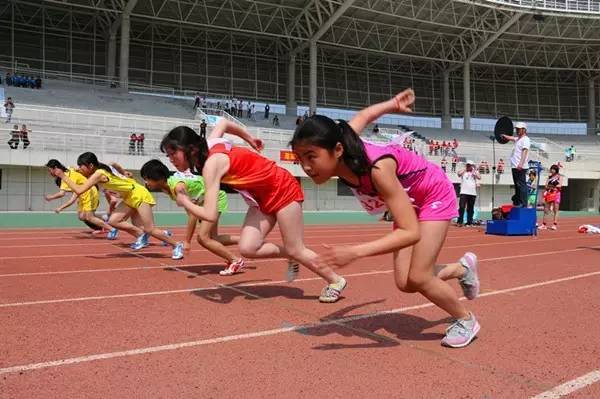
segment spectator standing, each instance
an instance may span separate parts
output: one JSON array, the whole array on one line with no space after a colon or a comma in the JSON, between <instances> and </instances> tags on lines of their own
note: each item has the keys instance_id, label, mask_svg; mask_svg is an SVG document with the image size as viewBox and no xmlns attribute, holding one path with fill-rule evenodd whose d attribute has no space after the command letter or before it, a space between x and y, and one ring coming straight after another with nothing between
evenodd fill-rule
<instances>
[{"instance_id":1,"label":"spectator standing","mask_svg":"<svg viewBox=\"0 0 600 399\"><path fill-rule=\"evenodd\" d=\"M200 135L204 140L206 137L207 124L206 122L203 118L200 125Z\"/></svg>"},{"instance_id":2,"label":"spectator standing","mask_svg":"<svg viewBox=\"0 0 600 399\"><path fill-rule=\"evenodd\" d=\"M575 159L576 151L574 145L571 145L570 148L570 161L574 161Z\"/></svg>"},{"instance_id":3,"label":"spectator standing","mask_svg":"<svg viewBox=\"0 0 600 399\"><path fill-rule=\"evenodd\" d=\"M542 225L538 228L542 230L547 229L546 220L546 216L553 212L553 224L551 228L553 230L557 230L557 226L560 202L561 202L562 177L560 174L558 165L552 165L550 168L550 174L547 179L544 195L544 213L542 221Z\"/></svg>"},{"instance_id":4,"label":"spectator standing","mask_svg":"<svg viewBox=\"0 0 600 399\"><path fill-rule=\"evenodd\" d=\"M475 170L473 161L469 160L466 162L465 169L459 170L458 175L461 180L459 202L459 216L457 222L459 226L463 225L465 209L466 207L467 215L467 219L466 226L471 226L473 222L474 206L477 194L477 180L481 179L479 173Z\"/></svg>"},{"instance_id":5,"label":"spectator standing","mask_svg":"<svg viewBox=\"0 0 600 399\"><path fill-rule=\"evenodd\" d=\"M137 141L137 137L134 131L130 136L129 139L129 143L128 154L131 155L135 155L136 151Z\"/></svg>"},{"instance_id":6,"label":"spectator standing","mask_svg":"<svg viewBox=\"0 0 600 399\"><path fill-rule=\"evenodd\" d=\"M447 161L445 157L443 157L440 164L441 164L441 167L445 174L446 172L447 174Z\"/></svg>"},{"instance_id":7,"label":"spectator standing","mask_svg":"<svg viewBox=\"0 0 600 399\"><path fill-rule=\"evenodd\" d=\"M504 160L501 158L500 158L497 165L497 174L502 174L504 173L504 169L505 165Z\"/></svg>"},{"instance_id":8,"label":"spectator standing","mask_svg":"<svg viewBox=\"0 0 600 399\"><path fill-rule=\"evenodd\" d=\"M193 109L195 110L200 107L200 103L201 99L200 95L197 91L195 95L195 100Z\"/></svg>"},{"instance_id":9,"label":"spectator standing","mask_svg":"<svg viewBox=\"0 0 600 399\"><path fill-rule=\"evenodd\" d=\"M143 155L145 155L144 149L144 145L145 137L144 133L139 134L137 139L138 147L138 154Z\"/></svg>"},{"instance_id":10,"label":"spectator standing","mask_svg":"<svg viewBox=\"0 0 600 399\"><path fill-rule=\"evenodd\" d=\"M8 142L9 147L12 149L17 149L19 144L20 136L18 125L13 125L13 129L10 133L10 138Z\"/></svg>"},{"instance_id":11,"label":"spectator standing","mask_svg":"<svg viewBox=\"0 0 600 399\"><path fill-rule=\"evenodd\" d=\"M35 88L37 89L41 89L42 83L42 82L41 78L37 77L35 80Z\"/></svg>"},{"instance_id":12,"label":"spectator standing","mask_svg":"<svg viewBox=\"0 0 600 399\"><path fill-rule=\"evenodd\" d=\"M273 126L277 126L278 128L280 126L280 122L277 114L275 114L275 115L272 122L273 124Z\"/></svg>"},{"instance_id":13,"label":"spectator standing","mask_svg":"<svg viewBox=\"0 0 600 399\"><path fill-rule=\"evenodd\" d=\"M455 154L452 158L451 163L451 172L454 173L456 172L456 167L458 160L458 158Z\"/></svg>"},{"instance_id":14,"label":"spectator standing","mask_svg":"<svg viewBox=\"0 0 600 399\"><path fill-rule=\"evenodd\" d=\"M243 116L243 101L241 100L239 100L237 110L237 116L238 118L242 118Z\"/></svg>"},{"instance_id":15,"label":"spectator standing","mask_svg":"<svg viewBox=\"0 0 600 399\"><path fill-rule=\"evenodd\" d=\"M378 124L375 124L374 128L373 126L372 132L373 134L377 134L379 133L379 129Z\"/></svg>"},{"instance_id":16,"label":"spectator standing","mask_svg":"<svg viewBox=\"0 0 600 399\"><path fill-rule=\"evenodd\" d=\"M523 167L528 164L529 151L531 144L529 137L527 135L527 126L525 122L517 122L515 125L517 133L516 137L504 135L502 137L515 143L511 157L511 161L512 175L515 188L515 194L513 197L513 204L518 207L527 207L527 186L526 182L527 168Z\"/></svg>"},{"instance_id":17,"label":"spectator standing","mask_svg":"<svg viewBox=\"0 0 600 399\"><path fill-rule=\"evenodd\" d=\"M264 119L268 119L269 118L270 106L269 104L266 104L264 110Z\"/></svg>"},{"instance_id":18,"label":"spectator standing","mask_svg":"<svg viewBox=\"0 0 600 399\"><path fill-rule=\"evenodd\" d=\"M457 149L459 144L456 138L454 138L452 144L452 152L454 156L458 156L457 155L456 149Z\"/></svg>"},{"instance_id":19,"label":"spectator standing","mask_svg":"<svg viewBox=\"0 0 600 399\"><path fill-rule=\"evenodd\" d=\"M303 120L302 117L298 116L295 123L297 128L303 124Z\"/></svg>"},{"instance_id":20,"label":"spectator standing","mask_svg":"<svg viewBox=\"0 0 600 399\"><path fill-rule=\"evenodd\" d=\"M4 104L5 110L7 117L5 123L9 123L11 120L13 111L15 107L12 97L8 97Z\"/></svg>"},{"instance_id":21,"label":"spectator standing","mask_svg":"<svg viewBox=\"0 0 600 399\"><path fill-rule=\"evenodd\" d=\"M31 131L26 128L28 127L24 124L23 124L19 133L20 133L20 138L23 143L23 149L27 149L30 144L30 141L28 136Z\"/></svg>"},{"instance_id":22,"label":"spectator standing","mask_svg":"<svg viewBox=\"0 0 600 399\"><path fill-rule=\"evenodd\" d=\"M433 140L429 140L428 147L429 145L429 155L431 156L433 155L434 151L435 144L434 144Z\"/></svg>"}]
</instances>

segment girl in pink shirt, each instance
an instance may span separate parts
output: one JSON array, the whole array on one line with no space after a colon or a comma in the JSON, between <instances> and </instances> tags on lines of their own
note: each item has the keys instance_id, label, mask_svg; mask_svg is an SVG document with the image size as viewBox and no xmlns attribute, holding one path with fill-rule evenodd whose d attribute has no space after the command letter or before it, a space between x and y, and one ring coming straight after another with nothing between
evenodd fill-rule
<instances>
[{"instance_id":1,"label":"girl in pink shirt","mask_svg":"<svg viewBox=\"0 0 600 399\"><path fill-rule=\"evenodd\" d=\"M334 121L324 116L316 115L307 119L295 132L291 144L305 172L317 184L322 184L332 177L337 176L351 189L365 210L371 214L383 213L386 209L391 212L394 222L393 231L379 239L352 246L328 247L318 260L322 267L333 266L342 267L360 258L388 253L393 253L395 283L402 292L418 292L454 317L454 322L447 330L442 345L453 347L464 347L474 339L480 328L475 316L468 311L446 280L458 279L467 299L475 299L479 293L478 265L476 255L468 252L456 263L436 266L436 260L445 240L451 219L457 216L456 195L452 184L441 168L396 144L375 144L361 139L357 133L386 113L410 112L415 98L413 90L407 89L388 101L373 105L359 112L350 122Z\"/></svg>"}]
</instances>

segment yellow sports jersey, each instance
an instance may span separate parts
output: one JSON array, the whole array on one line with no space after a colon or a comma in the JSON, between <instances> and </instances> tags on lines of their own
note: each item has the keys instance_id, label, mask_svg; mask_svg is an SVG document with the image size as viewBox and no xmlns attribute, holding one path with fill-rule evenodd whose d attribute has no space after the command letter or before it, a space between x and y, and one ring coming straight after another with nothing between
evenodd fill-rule
<instances>
[{"instance_id":1,"label":"yellow sports jersey","mask_svg":"<svg viewBox=\"0 0 600 399\"><path fill-rule=\"evenodd\" d=\"M106 177L108 180L106 183L102 182L98 183L103 189L121 194L125 194L133 191L138 183L134 179L130 178L124 176L114 172L110 173L103 169L98 168L97 172Z\"/></svg>"},{"instance_id":2,"label":"yellow sports jersey","mask_svg":"<svg viewBox=\"0 0 600 399\"><path fill-rule=\"evenodd\" d=\"M122 175L117 171L113 169L111 173L103 169L98 168L97 172L104 176L109 180L105 183L99 182L98 184L105 190L119 194L125 204L134 209L137 209L142 203L146 203L152 206L155 205L155 201L151 193L143 186L138 183L133 179Z\"/></svg>"},{"instance_id":3,"label":"yellow sports jersey","mask_svg":"<svg viewBox=\"0 0 600 399\"><path fill-rule=\"evenodd\" d=\"M65 175L76 184L79 185L83 185L87 180L85 176L84 176L80 173L72 168L69 169L69 170L65 172ZM68 185L63 181L61 181L60 190L71 192L73 192L72 191Z\"/></svg>"},{"instance_id":4,"label":"yellow sports jersey","mask_svg":"<svg viewBox=\"0 0 600 399\"><path fill-rule=\"evenodd\" d=\"M98 191L96 187L92 186L89 190L79 196L78 201L78 211L93 211L97 209L99 205ZM77 171L71 168L65 172L66 176L74 182L79 185L83 185L87 180L87 178ZM70 192L72 192L71 188L63 181L61 181L60 190Z\"/></svg>"}]
</instances>

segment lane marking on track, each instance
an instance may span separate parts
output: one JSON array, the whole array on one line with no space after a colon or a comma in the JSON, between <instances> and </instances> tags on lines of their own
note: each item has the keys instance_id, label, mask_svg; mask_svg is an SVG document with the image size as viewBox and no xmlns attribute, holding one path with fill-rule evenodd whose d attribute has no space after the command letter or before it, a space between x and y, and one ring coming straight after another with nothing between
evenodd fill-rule
<instances>
[{"instance_id":1,"label":"lane marking on track","mask_svg":"<svg viewBox=\"0 0 600 399\"><path fill-rule=\"evenodd\" d=\"M576 391L598 382L600 382L600 370L596 370L589 373L569 381L557 386L550 390L541 393L531 398L532 399L557 399L570 394Z\"/></svg>"},{"instance_id":2,"label":"lane marking on track","mask_svg":"<svg viewBox=\"0 0 600 399\"><path fill-rule=\"evenodd\" d=\"M258 331L242 334L224 336L206 339L139 348L129 350L88 355L43 362L0 368L0 374L5 374L35 370L89 362L114 358L118 358L181 349L228 342L261 337L278 335L289 332L298 331L302 332L308 330L341 323L345 323L393 314L436 306L431 303L404 307L383 311L323 321L316 323ZM487 297L561 283L600 275L600 271L596 272L577 275L520 286L484 293L479 297Z\"/></svg>"},{"instance_id":3,"label":"lane marking on track","mask_svg":"<svg viewBox=\"0 0 600 399\"><path fill-rule=\"evenodd\" d=\"M443 249L449 249L470 248L486 246L491 246L509 244L515 244L528 243L532 244L541 242L563 240L570 240L574 239L578 240L587 239L594 239L598 237L591 235L583 235L581 236L576 236L558 237L542 239L528 240L501 241L488 243L476 244L469 244L450 246L444 246ZM112 259L109 255L113 255L115 253L111 252L106 253L101 253L64 254L50 255L36 255L14 256L8 256L0 257L0 261L5 260L49 258L65 258L99 256L106 256L106 259ZM336 243L330 243L334 246L339 245L353 245L362 241L350 241L352 242ZM190 251L194 253L209 252L209 251L205 249L194 249ZM137 257L135 252L125 251L121 253L129 254L133 257ZM270 242L281 244L280 240L273 240ZM142 255L150 253L158 253L156 252L140 252ZM165 258L170 257L165 252ZM155 246L156 247L151 249L158 249L161 247ZM314 245L316 244L308 243L308 245ZM365 235L356 235L362 237Z\"/></svg>"},{"instance_id":4,"label":"lane marking on track","mask_svg":"<svg viewBox=\"0 0 600 399\"><path fill-rule=\"evenodd\" d=\"M0 308L6 308L24 306L38 305L71 302L76 302L136 297L141 297L159 295L165 295L199 291L215 290L222 289L222 286L213 286L209 287L204 287L181 289L123 294L119 294L99 296L79 297L58 299L18 302L0 304ZM483 259L479 259L479 263L483 262L512 259L525 257L538 256L542 256L559 253L583 251L589 248L578 248L580 249L564 250L535 253L524 255L515 255ZM234 285L228 285L233 288L238 287L249 287L270 285L288 283L284 280L272 281L257 283ZM355 277L382 274L391 274L394 270L378 270L374 271L366 272L345 275L345 277ZM311 277L313 278L296 279L295 282L307 282L311 281L322 280L322 277ZM172 264L174 265L166 265L161 267L174 269L184 267L184 265ZM268 259L259 261L282 261L285 259Z\"/></svg>"}]
</instances>

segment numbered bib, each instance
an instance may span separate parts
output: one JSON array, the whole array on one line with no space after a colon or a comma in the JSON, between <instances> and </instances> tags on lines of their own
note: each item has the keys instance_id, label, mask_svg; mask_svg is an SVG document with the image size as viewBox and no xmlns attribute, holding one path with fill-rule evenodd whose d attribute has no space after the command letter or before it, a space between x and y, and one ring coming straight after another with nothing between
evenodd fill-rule
<instances>
[{"instance_id":1,"label":"numbered bib","mask_svg":"<svg viewBox=\"0 0 600 399\"><path fill-rule=\"evenodd\" d=\"M361 193L357 189L351 188L351 190L360 203L362 207L366 210L367 213L372 215L384 213L387 209L387 206L384 201L377 197L372 196Z\"/></svg>"}]
</instances>

